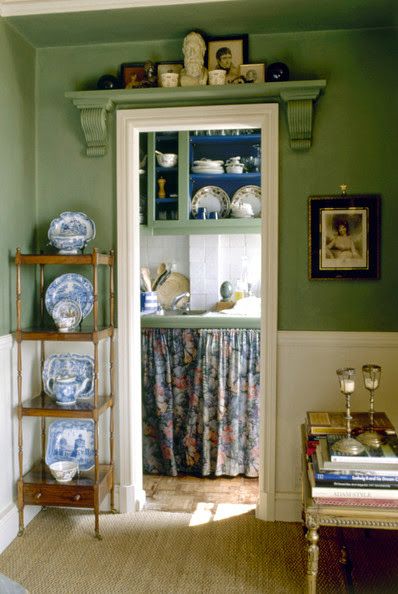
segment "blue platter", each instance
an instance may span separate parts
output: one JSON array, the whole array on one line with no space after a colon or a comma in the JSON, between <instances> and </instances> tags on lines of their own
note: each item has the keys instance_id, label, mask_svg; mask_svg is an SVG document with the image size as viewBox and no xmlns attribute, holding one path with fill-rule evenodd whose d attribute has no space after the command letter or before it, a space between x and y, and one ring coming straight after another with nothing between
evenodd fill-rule
<instances>
[{"instance_id":1,"label":"blue platter","mask_svg":"<svg viewBox=\"0 0 398 594\"><path fill-rule=\"evenodd\" d=\"M84 388L78 397L78 400L88 399L92 397L94 393L94 361L93 357L89 355L84 355L63 353L61 354L53 354L47 357L44 363L42 374L43 386L45 392L49 397L54 397L53 386L54 378L58 376L75 376L78 385L82 385L88 377L89 380Z\"/></svg>"},{"instance_id":2,"label":"blue platter","mask_svg":"<svg viewBox=\"0 0 398 594\"><path fill-rule=\"evenodd\" d=\"M73 273L68 273L58 277L48 286L45 296L45 305L48 312L51 315L56 304L60 301L74 301L79 304L83 318L89 315L92 309L94 300L93 287L90 281L85 277L79 274Z\"/></svg>"},{"instance_id":3,"label":"blue platter","mask_svg":"<svg viewBox=\"0 0 398 594\"><path fill-rule=\"evenodd\" d=\"M88 471L94 467L94 423L91 419L85 420L76 420L67 419L63 420L58 420L49 425L47 437L47 445L45 461L47 465L51 464L58 461L76 461L79 465L79 471Z\"/></svg>"}]
</instances>

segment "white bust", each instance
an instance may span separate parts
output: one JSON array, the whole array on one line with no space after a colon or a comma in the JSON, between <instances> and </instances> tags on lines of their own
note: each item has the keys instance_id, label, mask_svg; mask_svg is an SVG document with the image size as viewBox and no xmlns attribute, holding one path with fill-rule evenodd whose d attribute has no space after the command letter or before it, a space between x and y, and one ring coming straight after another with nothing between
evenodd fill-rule
<instances>
[{"instance_id":1,"label":"white bust","mask_svg":"<svg viewBox=\"0 0 398 594\"><path fill-rule=\"evenodd\" d=\"M184 63L184 67L181 71L180 82L181 86L187 86L206 85L207 83L208 74L207 69L203 66L204 60L204 56L206 49L206 45L201 35L195 32L190 32L184 39L183 45Z\"/></svg>"}]
</instances>

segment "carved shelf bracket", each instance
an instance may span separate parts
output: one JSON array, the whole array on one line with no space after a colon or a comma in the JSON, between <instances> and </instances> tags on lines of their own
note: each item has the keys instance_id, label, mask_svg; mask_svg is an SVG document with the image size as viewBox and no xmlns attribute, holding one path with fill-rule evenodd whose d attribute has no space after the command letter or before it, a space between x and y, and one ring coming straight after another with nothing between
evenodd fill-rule
<instances>
[{"instance_id":1,"label":"carved shelf bracket","mask_svg":"<svg viewBox=\"0 0 398 594\"><path fill-rule=\"evenodd\" d=\"M128 109L166 107L176 107L192 105L205 105L272 102L286 104L287 117L291 148L297 150L309 149L311 145L314 102L326 86L326 80L314 80L312 81L290 81L279 83L262 83L247 85L230 85L144 89L97 91L69 92L65 94L80 111L82 129L86 140L88 157L106 155L108 144L108 112L118 109Z\"/></svg>"},{"instance_id":2,"label":"carved shelf bracket","mask_svg":"<svg viewBox=\"0 0 398 594\"><path fill-rule=\"evenodd\" d=\"M311 147L312 135L312 129L314 102L318 97L320 93L320 88L306 89L305 92L298 90L290 90L282 91L280 95L287 108L287 118L290 140L290 145L292 149L299 150L307 150Z\"/></svg>"},{"instance_id":3,"label":"carved shelf bracket","mask_svg":"<svg viewBox=\"0 0 398 594\"><path fill-rule=\"evenodd\" d=\"M108 136L107 113L114 109L114 103L109 99L97 100L90 103L89 101L80 99L74 99L73 103L80 111L80 117L81 125L86 142L86 154L90 157L96 157L105 155L108 147Z\"/></svg>"}]
</instances>

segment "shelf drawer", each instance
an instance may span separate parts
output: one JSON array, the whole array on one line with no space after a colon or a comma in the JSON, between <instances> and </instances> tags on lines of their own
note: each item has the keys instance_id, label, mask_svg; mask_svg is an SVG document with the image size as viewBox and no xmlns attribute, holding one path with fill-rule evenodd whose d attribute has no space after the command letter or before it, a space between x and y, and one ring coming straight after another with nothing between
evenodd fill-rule
<instances>
[{"instance_id":1,"label":"shelf drawer","mask_svg":"<svg viewBox=\"0 0 398 594\"><path fill-rule=\"evenodd\" d=\"M38 505L75 507L94 508L94 487L84 487L77 485L56 484L52 485L44 485L24 484L23 489L24 505Z\"/></svg>"}]
</instances>

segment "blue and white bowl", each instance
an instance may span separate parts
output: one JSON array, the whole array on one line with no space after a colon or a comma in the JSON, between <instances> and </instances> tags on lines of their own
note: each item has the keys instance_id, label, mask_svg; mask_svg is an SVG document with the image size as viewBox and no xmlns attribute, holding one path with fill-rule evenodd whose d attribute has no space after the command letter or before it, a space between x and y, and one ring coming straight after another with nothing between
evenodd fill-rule
<instances>
[{"instance_id":1,"label":"blue and white bowl","mask_svg":"<svg viewBox=\"0 0 398 594\"><path fill-rule=\"evenodd\" d=\"M60 254L79 254L90 240L94 239L96 234L95 223L85 213L74 211L65 211L58 217L52 220L48 232L48 236L51 245L58 249Z\"/></svg>"},{"instance_id":2,"label":"blue and white bowl","mask_svg":"<svg viewBox=\"0 0 398 594\"><path fill-rule=\"evenodd\" d=\"M82 235L77 235L65 236L59 235L61 236L52 236L51 241L51 245L58 249L60 254L79 254L83 250L86 245L86 238Z\"/></svg>"}]
</instances>

